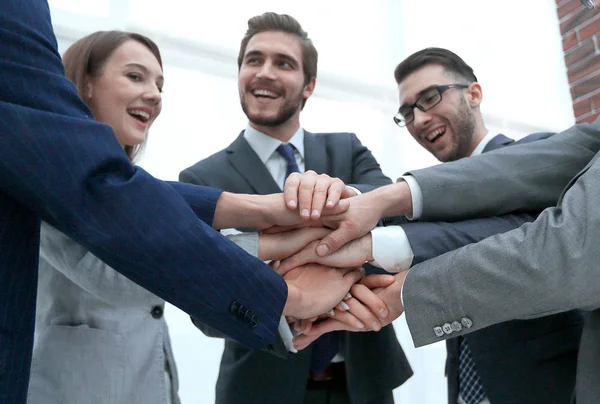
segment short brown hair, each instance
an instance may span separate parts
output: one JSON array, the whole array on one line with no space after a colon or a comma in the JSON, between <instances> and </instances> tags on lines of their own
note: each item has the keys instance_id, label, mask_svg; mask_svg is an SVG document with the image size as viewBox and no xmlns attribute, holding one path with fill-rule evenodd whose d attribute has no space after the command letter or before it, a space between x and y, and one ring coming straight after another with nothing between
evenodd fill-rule
<instances>
[{"instance_id":1,"label":"short brown hair","mask_svg":"<svg viewBox=\"0 0 600 404\"><path fill-rule=\"evenodd\" d=\"M248 20L248 29L242 40L238 57L238 69L242 68L241 67L248 43L253 36L260 33L277 31L292 34L300 39L302 47L302 63L304 75L304 85L308 84L313 77L317 78L317 71L318 53L312 42L297 20L288 15L271 12L267 12L263 14L253 17Z\"/></svg>"},{"instance_id":2,"label":"short brown hair","mask_svg":"<svg viewBox=\"0 0 600 404\"><path fill-rule=\"evenodd\" d=\"M456 78L463 79L469 82L477 82L477 79L472 68L464 62L464 60L454 53L446 49L431 47L419 51L409 56L396 67L394 74L397 84L399 84L409 75L415 71L427 65L439 65L443 67L445 71L455 76Z\"/></svg>"},{"instance_id":3,"label":"short brown hair","mask_svg":"<svg viewBox=\"0 0 600 404\"><path fill-rule=\"evenodd\" d=\"M101 31L95 32L80 39L71 45L65 52L63 56L63 61L66 77L75 84L78 94L87 104L88 100L86 94L86 85L88 77L96 77L101 75L106 62L117 48L126 41L131 40L138 42L147 47L150 51L157 59L162 69L162 60L158 46L150 39L143 35L135 33L113 30L115 31ZM145 142L139 145L131 146L128 145L124 147L126 153L131 161L142 151L145 144Z\"/></svg>"}]
</instances>

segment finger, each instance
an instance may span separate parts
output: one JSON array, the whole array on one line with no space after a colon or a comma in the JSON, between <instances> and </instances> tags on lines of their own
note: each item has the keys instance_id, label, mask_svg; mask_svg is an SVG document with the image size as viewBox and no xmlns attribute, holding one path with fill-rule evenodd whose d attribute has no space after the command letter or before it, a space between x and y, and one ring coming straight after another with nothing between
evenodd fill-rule
<instances>
[{"instance_id":1,"label":"finger","mask_svg":"<svg viewBox=\"0 0 600 404\"><path fill-rule=\"evenodd\" d=\"M310 211L312 204L314 190L315 184L317 180L317 175L314 171L310 170L305 172L303 176L300 184L298 190L298 206L301 218L308 219L310 218Z\"/></svg>"},{"instance_id":2,"label":"finger","mask_svg":"<svg viewBox=\"0 0 600 404\"><path fill-rule=\"evenodd\" d=\"M325 236L331 232L331 230L323 227L306 227L303 229L297 231L300 232L302 244L305 246L314 241L321 239Z\"/></svg>"},{"instance_id":3,"label":"finger","mask_svg":"<svg viewBox=\"0 0 600 404\"><path fill-rule=\"evenodd\" d=\"M328 235L323 238L317 247L316 252L321 258L335 252L348 242L364 235L355 225L342 222L339 228L333 231Z\"/></svg>"},{"instance_id":4,"label":"finger","mask_svg":"<svg viewBox=\"0 0 600 404\"><path fill-rule=\"evenodd\" d=\"M387 287L395 282L395 277L392 275L382 274L380 275L370 275L364 278L361 282L365 286L370 289L381 288Z\"/></svg>"},{"instance_id":5,"label":"finger","mask_svg":"<svg viewBox=\"0 0 600 404\"><path fill-rule=\"evenodd\" d=\"M299 351L304 349L310 345L314 340L316 340L319 336L314 335L316 336L301 334L293 338L293 345L295 349L299 350Z\"/></svg>"},{"instance_id":6,"label":"finger","mask_svg":"<svg viewBox=\"0 0 600 404\"><path fill-rule=\"evenodd\" d=\"M326 207L330 209L336 206L342 197L346 189L345 184L341 180L335 179L338 181L333 182L329 187L329 191L328 191Z\"/></svg>"},{"instance_id":7,"label":"finger","mask_svg":"<svg viewBox=\"0 0 600 404\"><path fill-rule=\"evenodd\" d=\"M360 331L362 330L353 328L346 324L333 318L314 324L310 332L298 336L293 339L293 343L295 348L299 350L306 348L311 343L320 336L325 333L328 332L340 330L355 331Z\"/></svg>"},{"instance_id":8,"label":"finger","mask_svg":"<svg viewBox=\"0 0 600 404\"><path fill-rule=\"evenodd\" d=\"M332 178L325 174L321 174L318 178L316 182L314 187L314 191L312 196L311 219L315 220L319 218L323 209L325 202L328 197L328 193L332 179Z\"/></svg>"},{"instance_id":9,"label":"finger","mask_svg":"<svg viewBox=\"0 0 600 404\"><path fill-rule=\"evenodd\" d=\"M310 332L312 327L313 322L304 320L296 320L294 324L294 329L299 332L305 334Z\"/></svg>"},{"instance_id":10,"label":"finger","mask_svg":"<svg viewBox=\"0 0 600 404\"><path fill-rule=\"evenodd\" d=\"M352 293L356 300L358 300L360 303L368 308L368 310L381 319L386 319L389 314L389 309L384 301L376 294L371 290L364 285L360 284L357 284L352 287Z\"/></svg>"},{"instance_id":11,"label":"finger","mask_svg":"<svg viewBox=\"0 0 600 404\"><path fill-rule=\"evenodd\" d=\"M370 308L365 305L360 301L355 298L350 299L346 302L350 308L349 312L340 313L338 320L340 320L343 314L350 314L364 324L370 330L378 331L382 328L382 324L377 317L376 314L371 311Z\"/></svg>"},{"instance_id":12,"label":"finger","mask_svg":"<svg viewBox=\"0 0 600 404\"><path fill-rule=\"evenodd\" d=\"M350 204L348 200L343 199L339 199L337 203L331 208L328 207L325 211L321 212L323 217L323 215L327 215L325 216L337 215L346 212L350 206ZM328 226L331 227L338 227L336 226Z\"/></svg>"},{"instance_id":13,"label":"finger","mask_svg":"<svg viewBox=\"0 0 600 404\"><path fill-rule=\"evenodd\" d=\"M343 279L348 287L347 291L348 290L357 282L361 280L363 276L363 269L361 268L357 268L355 269L351 269L344 273L344 275Z\"/></svg>"},{"instance_id":14,"label":"finger","mask_svg":"<svg viewBox=\"0 0 600 404\"><path fill-rule=\"evenodd\" d=\"M314 241L310 243L305 248L292 256L282 261L278 268L277 272L283 276L287 272L301 265L311 262L318 262L319 258L315 253L315 249L319 241Z\"/></svg>"},{"instance_id":15,"label":"finger","mask_svg":"<svg viewBox=\"0 0 600 404\"><path fill-rule=\"evenodd\" d=\"M286 180L284 186L284 191L283 189L285 203L288 208L293 210L297 208L298 204L298 191L301 181L301 174L297 173L291 173Z\"/></svg>"},{"instance_id":16,"label":"finger","mask_svg":"<svg viewBox=\"0 0 600 404\"><path fill-rule=\"evenodd\" d=\"M342 312L337 312L337 313L334 319L345 324L347 326L352 330L359 331L365 331L375 329L370 325L365 325L370 323L364 322L351 311L344 311ZM369 320L372 322L378 320L373 316L373 318ZM381 325L378 326L381 328Z\"/></svg>"}]
</instances>

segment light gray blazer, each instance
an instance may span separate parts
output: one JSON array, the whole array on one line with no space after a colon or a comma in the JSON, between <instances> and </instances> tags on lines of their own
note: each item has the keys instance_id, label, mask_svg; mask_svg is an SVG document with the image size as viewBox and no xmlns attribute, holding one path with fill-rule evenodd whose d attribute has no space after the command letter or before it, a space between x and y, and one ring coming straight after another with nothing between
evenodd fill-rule
<instances>
[{"instance_id":1,"label":"light gray blazer","mask_svg":"<svg viewBox=\"0 0 600 404\"><path fill-rule=\"evenodd\" d=\"M456 220L476 215L496 215L516 210L532 210L557 197L560 189L565 188L557 207L545 209L537 220L507 233L492 237L414 266L406 278L403 295L408 324L416 347L477 330L507 320L533 318L579 308L587 310L578 363L577 382L577 404L597 403L600 395L600 268L600 119L594 123L578 125L547 140L506 148L476 157L412 172L422 188L424 204L423 220ZM444 328L450 332L440 334L438 327L454 324L460 331Z\"/></svg>"},{"instance_id":2,"label":"light gray blazer","mask_svg":"<svg viewBox=\"0 0 600 404\"><path fill-rule=\"evenodd\" d=\"M65 404L153 404L178 403L178 379L167 326L163 314L165 301L121 275L84 248L48 224L42 222L36 324L33 356L28 396L28 404L56 403ZM230 236L232 240L256 256L258 239L255 235ZM171 389L165 379L165 370L171 379Z\"/></svg>"}]
</instances>

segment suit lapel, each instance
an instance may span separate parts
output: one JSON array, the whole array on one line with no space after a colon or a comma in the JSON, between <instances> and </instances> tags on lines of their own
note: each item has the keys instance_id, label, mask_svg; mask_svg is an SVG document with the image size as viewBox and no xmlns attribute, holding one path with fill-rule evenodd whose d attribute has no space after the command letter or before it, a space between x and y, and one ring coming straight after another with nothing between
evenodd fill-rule
<instances>
[{"instance_id":1,"label":"suit lapel","mask_svg":"<svg viewBox=\"0 0 600 404\"><path fill-rule=\"evenodd\" d=\"M486 145L482 151L482 153L485 153L493 150L498 149L507 145L514 142L514 140L502 134L499 134L490 140L487 145Z\"/></svg>"},{"instance_id":2,"label":"suit lapel","mask_svg":"<svg viewBox=\"0 0 600 404\"><path fill-rule=\"evenodd\" d=\"M328 173L327 166L328 159L327 156L327 149L324 136L318 136L309 132L305 131L304 138L304 143L305 151L304 149L305 171L312 170L319 174L324 173Z\"/></svg>"},{"instance_id":3,"label":"suit lapel","mask_svg":"<svg viewBox=\"0 0 600 404\"><path fill-rule=\"evenodd\" d=\"M243 136L243 131L238 137L226 150L228 154L228 158L231 164L246 181L247 181L257 194L269 194L282 192L281 190L261 160L251 147Z\"/></svg>"}]
</instances>

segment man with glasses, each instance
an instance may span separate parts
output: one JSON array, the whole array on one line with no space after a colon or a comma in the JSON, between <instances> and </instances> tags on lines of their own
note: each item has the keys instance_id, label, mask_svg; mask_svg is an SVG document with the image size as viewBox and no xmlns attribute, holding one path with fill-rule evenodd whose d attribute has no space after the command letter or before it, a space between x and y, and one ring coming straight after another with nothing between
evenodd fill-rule
<instances>
[{"instance_id":1,"label":"man with glasses","mask_svg":"<svg viewBox=\"0 0 600 404\"><path fill-rule=\"evenodd\" d=\"M447 361L446 368L450 403L478 404L491 402L495 404L512 403L568 402L575 384L577 352L582 324L580 312L571 311L534 320L506 322L465 336L447 340ZM529 142L549 137L548 133L532 134L517 142L501 134L491 132L486 128L480 109L483 98L481 87L472 69L457 55L445 49L429 48L415 53L398 65L395 71L401 105L394 121L401 127L405 127L416 141L442 162L452 161L490 151L513 144ZM493 234L510 230L535 219L537 213L521 213L463 223L411 223L398 227L394 237L406 245L402 250L418 258L410 263L414 264L447 251L448 247L440 250L439 243L454 249ZM544 344L543 348L530 353L529 345ZM397 250L385 251L388 259L395 260L393 255ZM411 262L405 257L400 257L400 262Z\"/></svg>"},{"instance_id":2,"label":"man with glasses","mask_svg":"<svg viewBox=\"0 0 600 404\"><path fill-rule=\"evenodd\" d=\"M447 354L446 369L449 403L470 404L494 403L503 404L567 403L571 397L575 382L577 355L583 320L579 311L570 311L532 320L516 320L497 325L460 337L447 340ZM448 162L484 153L507 146L535 141L549 137L549 133L532 134L517 142L502 135L487 130L479 107L483 99L482 90L472 69L459 56L445 49L427 48L410 56L396 67L395 76L399 88L400 108L393 120L401 127L405 127L416 141L441 161ZM514 229L527 222L535 220L538 212L524 212L495 217L458 222L413 222L392 226L397 220L391 219L385 220L387 227L374 229L361 249L343 250L347 261L353 254L358 262L374 259L374 263L391 272L407 270L411 266L487 237ZM469 326L471 319L464 317L441 325L437 331L443 335L456 335L458 330ZM320 260L315 256L313 245L311 259ZM308 254L303 257L307 262L311 260ZM329 261L337 265L344 266L338 261Z\"/></svg>"}]
</instances>

